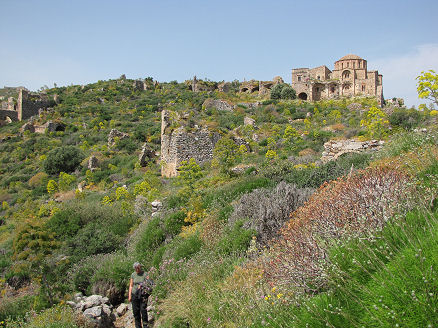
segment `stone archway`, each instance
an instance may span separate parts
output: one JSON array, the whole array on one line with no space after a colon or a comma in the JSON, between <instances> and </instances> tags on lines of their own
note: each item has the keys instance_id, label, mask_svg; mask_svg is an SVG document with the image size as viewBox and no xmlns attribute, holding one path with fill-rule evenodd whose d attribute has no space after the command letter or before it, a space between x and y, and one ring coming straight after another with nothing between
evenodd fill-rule
<instances>
[{"instance_id":1,"label":"stone archway","mask_svg":"<svg viewBox=\"0 0 438 328\"><path fill-rule=\"evenodd\" d=\"M308 97L306 93L304 92L302 92L298 94L298 99L305 100L307 100Z\"/></svg>"}]
</instances>

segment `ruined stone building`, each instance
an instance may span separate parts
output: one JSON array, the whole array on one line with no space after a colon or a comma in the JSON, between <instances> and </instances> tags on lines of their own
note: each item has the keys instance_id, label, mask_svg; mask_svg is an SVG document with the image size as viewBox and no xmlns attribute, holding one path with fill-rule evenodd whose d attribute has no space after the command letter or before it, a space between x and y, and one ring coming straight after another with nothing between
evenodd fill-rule
<instances>
[{"instance_id":1,"label":"ruined stone building","mask_svg":"<svg viewBox=\"0 0 438 328\"><path fill-rule=\"evenodd\" d=\"M292 86L295 90L298 98L304 100L317 101L321 99L329 99L342 97L365 96L372 96L377 98L380 104L383 104L383 96L382 75L376 70L367 70L367 61L356 55L350 54L343 57L334 63L334 70L332 71L324 65L314 68L298 68L292 69Z\"/></svg>"},{"instance_id":2,"label":"ruined stone building","mask_svg":"<svg viewBox=\"0 0 438 328\"><path fill-rule=\"evenodd\" d=\"M183 161L189 161L192 157L198 164L202 164L213 159L213 150L216 143L220 138L219 134L211 132L204 128L196 128L188 132L185 127L175 123L180 118L171 116L176 116L179 114L165 110L162 111L161 140L161 170L162 176L169 177L174 177L178 175L178 169Z\"/></svg>"},{"instance_id":3,"label":"ruined stone building","mask_svg":"<svg viewBox=\"0 0 438 328\"><path fill-rule=\"evenodd\" d=\"M32 93L24 89L20 89L19 92L18 97L16 101L13 97L9 97L7 102L3 102L0 111L0 120L21 121L29 118L33 116L38 115L40 110L45 110L56 103L56 97L50 97L46 94Z\"/></svg>"}]
</instances>

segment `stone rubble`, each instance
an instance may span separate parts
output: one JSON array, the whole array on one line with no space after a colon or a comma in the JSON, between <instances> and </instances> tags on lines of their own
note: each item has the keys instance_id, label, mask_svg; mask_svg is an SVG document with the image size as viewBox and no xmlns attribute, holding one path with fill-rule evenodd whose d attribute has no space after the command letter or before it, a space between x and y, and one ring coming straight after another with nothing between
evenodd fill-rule
<instances>
[{"instance_id":1,"label":"stone rubble","mask_svg":"<svg viewBox=\"0 0 438 328\"><path fill-rule=\"evenodd\" d=\"M382 148L384 141L380 140L375 140L365 141L361 142L354 139L349 139L347 140L330 140L324 144L324 152L322 153L321 162L325 163L336 159L343 154L347 153L369 151L376 151Z\"/></svg>"}]
</instances>

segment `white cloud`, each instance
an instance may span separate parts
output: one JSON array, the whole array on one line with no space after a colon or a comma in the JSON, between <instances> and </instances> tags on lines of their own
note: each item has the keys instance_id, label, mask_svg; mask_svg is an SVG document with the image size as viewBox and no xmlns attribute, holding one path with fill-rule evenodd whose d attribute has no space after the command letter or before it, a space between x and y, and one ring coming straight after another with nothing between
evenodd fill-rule
<instances>
[{"instance_id":1,"label":"white cloud","mask_svg":"<svg viewBox=\"0 0 438 328\"><path fill-rule=\"evenodd\" d=\"M416 78L422 71L426 71L432 69L438 72L438 44L425 44L416 47L412 52L398 56L373 60L368 63L368 69L378 69L379 73L383 75L383 90L385 98L401 97L405 99L406 106L410 107L413 105L417 106L426 101L418 99L416 88Z\"/></svg>"}]
</instances>

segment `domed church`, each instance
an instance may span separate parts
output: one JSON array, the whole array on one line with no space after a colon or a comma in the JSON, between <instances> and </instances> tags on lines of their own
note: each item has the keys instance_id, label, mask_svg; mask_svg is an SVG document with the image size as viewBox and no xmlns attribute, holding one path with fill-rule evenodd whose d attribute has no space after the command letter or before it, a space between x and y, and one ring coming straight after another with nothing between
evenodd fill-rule
<instances>
[{"instance_id":1,"label":"domed church","mask_svg":"<svg viewBox=\"0 0 438 328\"><path fill-rule=\"evenodd\" d=\"M350 54L341 58L334 63L333 72L325 65L314 68L298 68L292 69L292 86L295 90L298 98L304 100L317 101L321 99L330 99L343 97L366 96L375 96L381 105L383 102L383 94L382 75L376 70L367 70L367 61L356 55Z\"/></svg>"}]
</instances>

